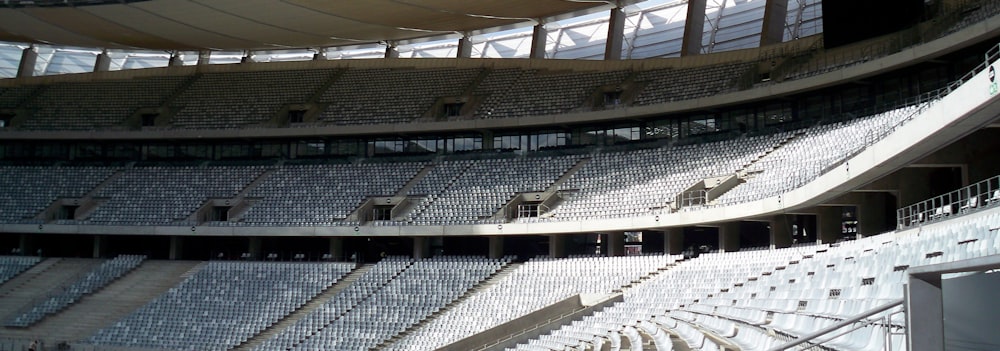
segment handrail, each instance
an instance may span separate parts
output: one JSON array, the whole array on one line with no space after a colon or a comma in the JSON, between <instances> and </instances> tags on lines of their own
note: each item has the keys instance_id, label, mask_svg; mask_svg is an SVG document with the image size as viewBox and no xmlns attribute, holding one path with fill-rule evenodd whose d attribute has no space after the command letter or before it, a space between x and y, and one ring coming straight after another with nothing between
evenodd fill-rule
<instances>
[{"instance_id":1,"label":"handrail","mask_svg":"<svg viewBox=\"0 0 1000 351\"><path fill-rule=\"evenodd\" d=\"M782 345L769 349L769 351L779 351L786 350L804 343L852 324L861 320L901 305L903 304L903 299L896 299L896 300L879 306L873 309L846 319L840 322L814 332L803 336Z\"/></svg>"}]
</instances>

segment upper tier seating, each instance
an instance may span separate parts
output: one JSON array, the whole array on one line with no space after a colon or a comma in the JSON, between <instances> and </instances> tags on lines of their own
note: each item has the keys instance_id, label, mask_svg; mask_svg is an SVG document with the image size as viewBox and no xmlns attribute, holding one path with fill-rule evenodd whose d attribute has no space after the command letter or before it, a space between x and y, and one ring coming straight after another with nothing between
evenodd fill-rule
<instances>
[{"instance_id":1,"label":"upper tier seating","mask_svg":"<svg viewBox=\"0 0 1000 351\"><path fill-rule=\"evenodd\" d=\"M222 73L207 73L200 76L171 103L172 107L179 110L173 118L173 127L202 129L209 128L237 128L249 126L258 126L271 120L285 105L307 103L310 95L315 93L329 78L333 71L326 69L314 70L246 72Z\"/></svg>"},{"instance_id":2,"label":"upper tier seating","mask_svg":"<svg viewBox=\"0 0 1000 351\"><path fill-rule=\"evenodd\" d=\"M103 81L76 83L59 83L46 86L34 97L29 100L25 107L32 111L31 118L26 119L19 128L37 130L87 130L123 128L125 120L142 108L159 108L169 94L178 88L186 77L156 77L127 80Z\"/></svg>"},{"instance_id":3,"label":"upper tier seating","mask_svg":"<svg viewBox=\"0 0 1000 351\"><path fill-rule=\"evenodd\" d=\"M700 98L726 92L732 91L738 78L742 77L746 71L755 67L755 63L732 63L712 66L679 69L675 68L657 69L640 72L635 79L638 82L647 82L646 86L635 100L635 105L648 105Z\"/></svg>"},{"instance_id":4,"label":"upper tier seating","mask_svg":"<svg viewBox=\"0 0 1000 351\"><path fill-rule=\"evenodd\" d=\"M90 271L70 285L63 289L59 289L27 309L6 322L5 325L9 327L27 327L40 321L48 315L54 314L68 307L85 296L99 290L138 266L146 259L145 255L120 255L113 259L104 262Z\"/></svg>"},{"instance_id":5,"label":"upper tier seating","mask_svg":"<svg viewBox=\"0 0 1000 351\"><path fill-rule=\"evenodd\" d=\"M478 88L476 93L487 94L487 100L476 110L476 116L483 118L507 118L558 114L576 111L583 107L586 99L591 97L597 88L605 85L622 83L631 72L628 71L592 72L572 72L566 73L529 70L523 71L512 80L510 70L499 70L490 74ZM496 94L498 98L491 98Z\"/></svg>"},{"instance_id":6,"label":"upper tier seating","mask_svg":"<svg viewBox=\"0 0 1000 351\"><path fill-rule=\"evenodd\" d=\"M352 69L344 72L330 88L322 95L320 102L329 104L321 117L323 121L339 124L364 124L407 123L423 116L439 98L460 96L480 73L480 69Z\"/></svg>"},{"instance_id":7,"label":"upper tier seating","mask_svg":"<svg viewBox=\"0 0 1000 351\"><path fill-rule=\"evenodd\" d=\"M116 323L99 331L88 340L95 345L142 348L162 348L180 350L228 350L240 344L286 316L332 285L353 268L353 263L290 263L219 261L210 262L183 282Z\"/></svg>"}]
</instances>

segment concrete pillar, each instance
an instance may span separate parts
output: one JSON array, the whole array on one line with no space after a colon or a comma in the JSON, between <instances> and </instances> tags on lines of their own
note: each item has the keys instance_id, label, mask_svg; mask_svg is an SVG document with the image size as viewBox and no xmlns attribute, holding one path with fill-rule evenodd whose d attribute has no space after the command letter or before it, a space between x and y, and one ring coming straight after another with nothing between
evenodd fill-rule
<instances>
[{"instance_id":1,"label":"concrete pillar","mask_svg":"<svg viewBox=\"0 0 1000 351\"><path fill-rule=\"evenodd\" d=\"M426 237L418 236L413 238L413 259L419 259L426 258L430 257L430 240Z\"/></svg>"},{"instance_id":2,"label":"concrete pillar","mask_svg":"<svg viewBox=\"0 0 1000 351\"><path fill-rule=\"evenodd\" d=\"M838 206L821 206L816 208L817 224L817 243L826 244L836 242L843 234L842 208Z\"/></svg>"},{"instance_id":3,"label":"concrete pillar","mask_svg":"<svg viewBox=\"0 0 1000 351\"><path fill-rule=\"evenodd\" d=\"M253 63L256 61L254 61L252 53L248 52L241 58L241 62L239 63Z\"/></svg>"},{"instance_id":4,"label":"concrete pillar","mask_svg":"<svg viewBox=\"0 0 1000 351\"><path fill-rule=\"evenodd\" d=\"M944 325L943 294L940 277L920 279L911 275L908 280L905 302L907 324L908 344L906 349L916 351L944 350Z\"/></svg>"},{"instance_id":5,"label":"concrete pillar","mask_svg":"<svg viewBox=\"0 0 1000 351\"><path fill-rule=\"evenodd\" d=\"M779 214L772 217L769 222L770 230L770 248L773 249L786 248L791 246L792 242L792 224L789 219L788 215Z\"/></svg>"},{"instance_id":6,"label":"concrete pillar","mask_svg":"<svg viewBox=\"0 0 1000 351\"><path fill-rule=\"evenodd\" d=\"M177 260L182 259L183 255L183 236L173 236L170 238L169 259L172 260Z\"/></svg>"},{"instance_id":7,"label":"concrete pillar","mask_svg":"<svg viewBox=\"0 0 1000 351\"><path fill-rule=\"evenodd\" d=\"M34 252L35 248L34 241L33 237L32 237L27 234L20 234L18 248L20 255L25 256L30 256L35 254Z\"/></svg>"},{"instance_id":8,"label":"concrete pillar","mask_svg":"<svg viewBox=\"0 0 1000 351\"><path fill-rule=\"evenodd\" d=\"M547 30L542 22L540 22L534 26L533 31L531 45L530 56L528 57L535 59L544 59L545 57L547 41Z\"/></svg>"},{"instance_id":9,"label":"concrete pillar","mask_svg":"<svg viewBox=\"0 0 1000 351\"><path fill-rule=\"evenodd\" d=\"M788 0L766 0L765 9L760 40L760 46L764 46L774 44L782 43L787 13L787 8Z\"/></svg>"},{"instance_id":10,"label":"concrete pillar","mask_svg":"<svg viewBox=\"0 0 1000 351\"><path fill-rule=\"evenodd\" d=\"M719 238L719 249L723 252L732 252L739 251L740 247L740 222L727 222L729 223L724 223L719 226L718 234Z\"/></svg>"},{"instance_id":11,"label":"concrete pillar","mask_svg":"<svg viewBox=\"0 0 1000 351\"><path fill-rule=\"evenodd\" d=\"M388 58L391 59L395 58L399 58L399 53L398 49L394 43L388 43L385 52L384 58Z\"/></svg>"},{"instance_id":12,"label":"concrete pillar","mask_svg":"<svg viewBox=\"0 0 1000 351\"><path fill-rule=\"evenodd\" d=\"M324 50L320 49L315 53L314 54L312 60L316 61L320 61L327 60L326 52Z\"/></svg>"},{"instance_id":13,"label":"concrete pillar","mask_svg":"<svg viewBox=\"0 0 1000 351\"><path fill-rule=\"evenodd\" d=\"M868 192L863 193L862 202L857 207L858 232L859 236L864 237L878 234L887 230L886 225L886 207L885 194L880 192Z\"/></svg>"},{"instance_id":14,"label":"concrete pillar","mask_svg":"<svg viewBox=\"0 0 1000 351\"><path fill-rule=\"evenodd\" d=\"M262 253L263 252L262 247L262 238L254 236L255 237L249 237L249 240L247 252L250 254L251 259L259 259L263 258Z\"/></svg>"},{"instance_id":15,"label":"concrete pillar","mask_svg":"<svg viewBox=\"0 0 1000 351\"><path fill-rule=\"evenodd\" d=\"M471 40L468 36L464 36L459 39L458 46L457 55L456 53L457 58L471 58L472 52L472 48L473 46Z\"/></svg>"},{"instance_id":16,"label":"concrete pillar","mask_svg":"<svg viewBox=\"0 0 1000 351\"><path fill-rule=\"evenodd\" d=\"M107 237L100 235L93 235L93 243L92 258L103 258L106 252L107 242Z\"/></svg>"},{"instance_id":17,"label":"concrete pillar","mask_svg":"<svg viewBox=\"0 0 1000 351\"><path fill-rule=\"evenodd\" d=\"M107 51L103 51L97 55L94 67L92 72L104 72L109 71L110 67L111 60L109 55L108 55Z\"/></svg>"},{"instance_id":18,"label":"concrete pillar","mask_svg":"<svg viewBox=\"0 0 1000 351\"><path fill-rule=\"evenodd\" d=\"M501 259L504 255L504 240L503 236L489 236L488 239L488 258L493 259Z\"/></svg>"},{"instance_id":19,"label":"concrete pillar","mask_svg":"<svg viewBox=\"0 0 1000 351\"><path fill-rule=\"evenodd\" d=\"M625 236L624 232L614 232L612 233L607 233L606 236L608 244L607 256L612 257L625 256Z\"/></svg>"},{"instance_id":20,"label":"concrete pillar","mask_svg":"<svg viewBox=\"0 0 1000 351\"><path fill-rule=\"evenodd\" d=\"M332 256L333 260L338 261L343 261L345 258L344 254L343 241L343 237L329 237L329 248L328 253Z\"/></svg>"},{"instance_id":21,"label":"concrete pillar","mask_svg":"<svg viewBox=\"0 0 1000 351\"><path fill-rule=\"evenodd\" d=\"M210 64L211 53L213 52L206 50L204 51L200 51L199 54L198 58L197 65L206 65Z\"/></svg>"},{"instance_id":22,"label":"concrete pillar","mask_svg":"<svg viewBox=\"0 0 1000 351\"><path fill-rule=\"evenodd\" d=\"M610 10L609 26L604 57L605 60L620 60L623 47L624 26L626 15L623 8L615 8Z\"/></svg>"},{"instance_id":23,"label":"concrete pillar","mask_svg":"<svg viewBox=\"0 0 1000 351\"><path fill-rule=\"evenodd\" d=\"M683 228L668 228L664 230L665 239L664 242L665 247L664 252L671 255L677 255L682 253L684 249L684 235Z\"/></svg>"},{"instance_id":24,"label":"concrete pillar","mask_svg":"<svg viewBox=\"0 0 1000 351\"><path fill-rule=\"evenodd\" d=\"M22 53L18 68L17 77L29 77L33 76L37 59L37 53L32 46L23 50L22 49Z\"/></svg>"},{"instance_id":25,"label":"concrete pillar","mask_svg":"<svg viewBox=\"0 0 1000 351\"><path fill-rule=\"evenodd\" d=\"M682 44L681 56L699 55L702 45L702 40L704 33L704 25L707 0L689 0L688 5Z\"/></svg>"},{"instance_id":26,"label":"concrete pillar","mask_svg":"<svg viewBox=\"0 0 1000 351\"><path fill-rule=\"evenodd\" d=\"M175 52L176 53L173 53L169 59L168 64L169 67L176 67L183 66L183 61L181 58L180 54Z\"/></svg>"},{"instance_id":27,"label":"concrete pillar","mask_svg":"<svg viewBox=\"0 0 1000 351\"><path fill-rule=\"evenodd\" d=\"M548 236L549 238L549 256L555 258L563 258L567 257L567 252L566 248L568 236L564 235L553 234Z\"/></svg>"}]
</instances>

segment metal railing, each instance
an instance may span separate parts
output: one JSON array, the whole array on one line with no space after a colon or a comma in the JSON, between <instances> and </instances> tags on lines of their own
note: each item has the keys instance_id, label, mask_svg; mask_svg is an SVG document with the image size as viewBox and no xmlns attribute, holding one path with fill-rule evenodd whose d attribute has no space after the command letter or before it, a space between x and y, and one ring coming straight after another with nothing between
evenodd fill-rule
<instances>
[{"instance_id":1,"label":"metal railing","mask_svg":"<svg viewBox=\"0 0 1000 351\"><path fill-rule=\"evenodd\" d=\"M854 316L781 345L771 348L770 351L779 351L791 349L803 344L809 344L806 348L797 348L800 349L816 349L826 343L848 334L857 330L877 324L885 326L883 337L885 338L884 342L885 350L891 351L892 344L891 339L892 331L891 316L897 313L903 313L902 310L886 314L878 318L872 319L871 317L903 305L903 299L897 299L860 314Z\"/></svg>"},{"instance_id":2,"label":"metal railing","mask_svg":"<svg viewBox=\"0 0 1000 351\"><path fill-rule=\"evenodd\" d=\"M1000 204L1000 176L995 176L976 183L914 204L897 209L897 225L900 229L945 218L955 214L960 214L977 210L984 207L991 207Z\"/></svg>"},{"instance_id":3,"label":"metal railing","mask_svg":"<svg viewBox=\"0 0 1000 351\"><path fill-rule=\"evenodd\" d=\"M704 206L708 204L708 192L705 190L695 190L691 191L686 191L678 194L677 198L677 202L678 210L689 207L700 206Z\"/></svg>"}]
</instances>

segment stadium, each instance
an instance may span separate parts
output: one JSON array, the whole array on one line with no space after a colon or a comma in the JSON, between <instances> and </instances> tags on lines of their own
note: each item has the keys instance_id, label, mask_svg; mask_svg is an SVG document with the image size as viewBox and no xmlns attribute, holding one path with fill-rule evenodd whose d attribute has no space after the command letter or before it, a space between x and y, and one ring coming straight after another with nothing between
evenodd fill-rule
<instances>
[{"instance_id":1,"label":"stadium","mask_svg":"<svg viewBox=\"0 0 1000 351\"><path fill-rule=\"evenodd\" d=\"M1000 56L1000 3L990 0L703 0L535 1L385 0L342 2L308 0L3 0L0 9L0 350L164 351L169 350L661 350L1000 350L1000 318L994 299L1000 265L1000 101L996 70Z\"/></svg>"}]
</instances>

